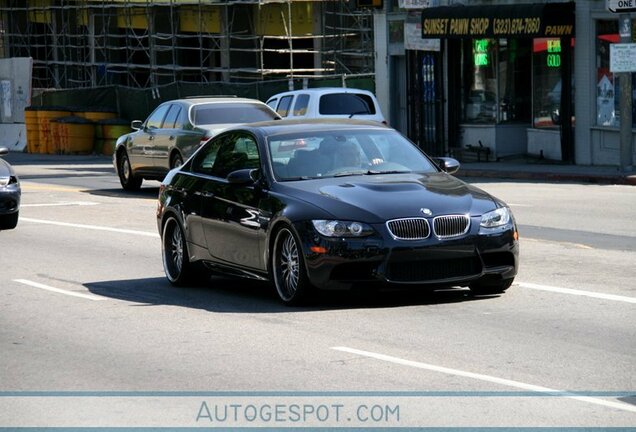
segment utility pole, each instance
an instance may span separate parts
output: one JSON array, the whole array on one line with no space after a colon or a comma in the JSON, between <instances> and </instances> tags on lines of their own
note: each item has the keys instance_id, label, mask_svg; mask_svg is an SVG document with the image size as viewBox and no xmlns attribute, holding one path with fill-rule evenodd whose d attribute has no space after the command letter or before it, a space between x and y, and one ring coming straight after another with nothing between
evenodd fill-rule
<instances>
[{"instance_id":1,"label":"utility pole","mask_svg":"<svg viewBox=\"0 0 636 432\"><path fill-rule=\"evenodd\" d=\"M620 115L620 163L622 172L631 172L633 167L633 148L632 125L632 85L631 72L624 72L620 74ZM619 31L621 42L626 44L632 43L632 21L629 13L619 14Z\"/></svg>"}]
</instances>

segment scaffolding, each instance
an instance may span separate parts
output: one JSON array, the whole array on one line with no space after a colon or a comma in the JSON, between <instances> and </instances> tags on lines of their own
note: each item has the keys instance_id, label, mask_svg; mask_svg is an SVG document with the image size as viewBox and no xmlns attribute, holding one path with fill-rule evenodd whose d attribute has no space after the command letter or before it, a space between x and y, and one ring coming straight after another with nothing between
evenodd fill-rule
<instances>
[{"instance_id":1,"label":"scaffolding","mask_svg":"<svg viewBox=\"0 0 636 432\"><path fill-rule=\"evenodd\" d=\"M0 0L0 57L33 57L33 88L89 88L112 85L140 88L153 88L172 83L248 82L287 78L338 76L374 76L373 13L368 9L358 9L353 1L233 0Z\"/></svg>"}]
</instances>

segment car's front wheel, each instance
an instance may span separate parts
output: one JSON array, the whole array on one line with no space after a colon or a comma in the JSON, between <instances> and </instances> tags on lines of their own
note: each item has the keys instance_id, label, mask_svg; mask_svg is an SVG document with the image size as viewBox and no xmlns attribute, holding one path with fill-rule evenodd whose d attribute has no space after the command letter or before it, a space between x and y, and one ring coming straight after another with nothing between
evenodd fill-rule
<instances>
[{"instance_id":1,"label":"car's front wheel","mask_svg":"<svg viewBox=\"0 0 636 432\"><path fill-rule=\"evenodd\" d=\"M121 151L121 152L118 158L118 171L120 182L124 190L131 191L135 191L140 189L143 179L140 177L134 174L128 155L126 151Z\"/></svg>"},{"instance_id":2,"label":"car's front wheel","mask_svg":"<svg viewBox=\"0 0 636 432\"><path fill-rule=\"evenodd\" d=\"M193 280L194 273L192 265L189 261L189 257L184 233L180 223L174 217L170 217L164 224L162 242L162 254L164 270L166 276L171 283L175 285L183 285Z\"/></svg>"},{"instance_id":3,"label":"car's front wheel","mask_svg":"<svg viewBox=\"0 0 636 432\"><path fill-rule=\"evenodd\" d=\"M509 279L491 280L478 280L470 284L470 289L472 293L480 295L493 294L500 294L504 292L513 284L514 278Z\"/></svg>"},{"instance_id":4,"label":"car's front wheel","mask_svg":"<svg viewBox=\"0 0 636 432\"><path fill-rule=\"evenodd\" d=\"M172 169L180 167L183 163L183 158L179 153L175 153L171 158L170 165L170 169Z\"/></svg>"},{"instance_id":5,"label":"car's front wheel","mask_svg":"<svg viewBox=\"0 0 636 432\"><path fill-rule=\"evenodd\" d=\"M303 302L307 297L312 288L307 275L300 243L290 228L284 227L277 232L274 243L272 254L272 273L274 285L281 300L288 305L297 305Z\"/></svg>"}]
</instances>

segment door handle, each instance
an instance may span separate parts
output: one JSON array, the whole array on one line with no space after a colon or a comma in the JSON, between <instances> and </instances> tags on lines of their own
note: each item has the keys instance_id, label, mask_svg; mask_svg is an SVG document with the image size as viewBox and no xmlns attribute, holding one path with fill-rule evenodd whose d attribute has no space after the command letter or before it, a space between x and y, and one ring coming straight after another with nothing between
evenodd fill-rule
<instances>
[{"instance_id":1,"label":"door handle","mask_svg":"<svg viewBox=\"0 0 636 432\"><path fill-rule=\"evenodd\" d=\"M154 140L154 135L149 135L148 139L150 140Z\"/></svg>"},{"instance_id":2,"label":"door handle","mask_svg":"<svg viewBox=\"0 0 636 432\"><path fill-rule=\"evenodd\" d=\"M202 192L198 191L194 193L195 195L200 196L204 198L210 198L214 197L214 194L211 192Z\"/></svg>"},{"instance_id":3,"label":"door handle","mask_svg":"<svg viewBox=\"0 0 636 432\"><path fill-rule=\"evenodd\" d=\"M175 137L176 136L173 135L169 136L169 140L171 140L171 141L175 139Z\"/></svg>"}]
</instances>

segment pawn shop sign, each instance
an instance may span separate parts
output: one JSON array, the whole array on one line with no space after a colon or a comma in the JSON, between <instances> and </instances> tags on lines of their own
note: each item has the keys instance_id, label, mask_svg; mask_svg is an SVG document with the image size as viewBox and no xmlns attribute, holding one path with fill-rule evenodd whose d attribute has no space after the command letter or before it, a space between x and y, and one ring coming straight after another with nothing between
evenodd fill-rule
<instances>
[{"instance_id":1,"label":"pawn shop sign","mask_svg":"<svg viewBox=\"0 0 636 432\"><path fill-rule=\"evenodd\" d=\"M636 0L606 0L606 7L610 12L617 13L627 13L636 11Z\"/></svg>"}]
</instances>

